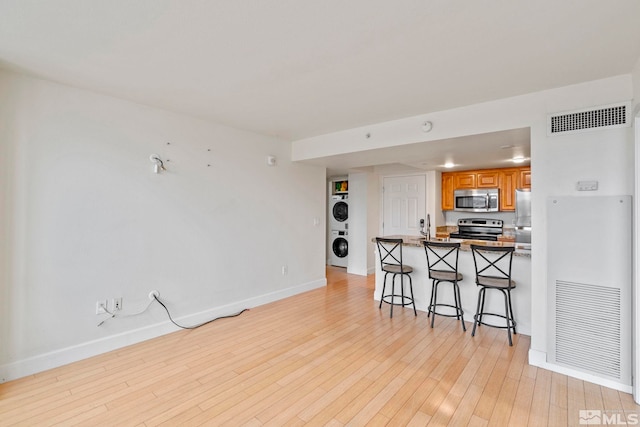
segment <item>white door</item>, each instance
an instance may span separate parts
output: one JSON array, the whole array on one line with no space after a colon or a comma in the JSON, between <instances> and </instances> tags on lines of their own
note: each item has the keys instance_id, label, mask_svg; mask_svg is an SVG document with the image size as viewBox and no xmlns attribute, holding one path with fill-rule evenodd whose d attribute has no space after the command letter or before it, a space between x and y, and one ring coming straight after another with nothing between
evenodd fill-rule
<instances>
[{"instance_id":1,"label":"white door","mask_svg":"<svg viewBox=\"0 0 640 427\"><path fill-rule=\"evenodd\" d=\"M425 218L426 194L426 175L415 175L411 176L387 177L383 178L383 236L398 235L419 235L419 220Z\"/></svg>"}]
</instances>

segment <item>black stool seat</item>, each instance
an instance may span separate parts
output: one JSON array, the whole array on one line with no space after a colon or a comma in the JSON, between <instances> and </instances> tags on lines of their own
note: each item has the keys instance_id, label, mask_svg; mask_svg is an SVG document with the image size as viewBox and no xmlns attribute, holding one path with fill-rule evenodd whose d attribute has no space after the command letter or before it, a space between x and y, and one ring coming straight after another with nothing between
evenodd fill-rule
<instances>
[{"instance_id":1,"label":"black stool seat","mask_svg":"<svg viewBox=\"0 0 640 427\"><path fill-rule=\"evenodd\" d=\"M516 286L515 281L503 278L491 277L480 277L477 281L477 285L490 288L505 289L509 288L514 289Z\"/></svg>"},{"instance_id":2,"label":"black stool seat","mask_svg":"<svg viewBox=\"0 0 640 427\"><path fill-rule=\"evenodd\" d=\"M377 237L376 242L381 264L381 270L385 272L382 293L379 306L381 308L383 302L390 305L390 317L393 318L393 305L403 306L412 305L415 317L417 315L412 286L412 280L410 275L413 271L413 267L403 264L402 258L402 239L383 238ZM387 278L390 273L392 275L391 284L391 293L385 295ZM396 295L395 284L395 280L398 275L400 276L400 293ZM405 275L409 280L409 294L405 296Z\"/></svg>"},{"instance_id":3,"label":"black stool seat","mask_svg":"<svg viewBox=\"0 0 640 427\"><path fill-rule=\"evenodd\" d=\"M516 334L516 324L513 313L511 298L511 290L516 288L516 283L511 278L511 271L513 255L515 248L511 247L497 247L477 245L471 245L476 273L476 283L480 288L478 294L477 309L474 318L474 324L471 336L475 336L476 327L482 325L503 329L507 329L509 345L512 346L512 332ZM505 306L505 314L488 312L484 309L486 293L487 290L497 290L503 294ZM497 317L505 320L505 326L487 323L483 321L483 316Z\"/></svg>"},{"instance_id":4,"label":"black stool seat","mask_svg":"<svg viewBox=\"0 0 640 427\"><path fill-rule=\"evenodd\" d=\"M461 281L463 278L463 274L459 273L447 271L437 271L433 270L429 272L430 278L441 281Z\"/></svg>"},{"instance_id":5,"label":"black stool seat","mask_svg":"<svg viewBox=\"0 0 640 427\"><path fill-rule=\"evenodd\" d=\"M395 265L387 265L383 267L382 266L382 270L389 273L400 274L405 274L413 272L413 268L411 266L403 265L405 266Z\"/></svg>"},{"instance_id":6,"label":"black stool seat","mask_svg":"<svg viewBox=\"0 0 640 427\"><path fill-rule=\"evenodd\" d=\"M423 241L427 261L429 278L432 279L432 285L431 298L428 311L428 316L431 316L431 326L433 329L436 315L447 317L455 317L460 320L463 330L466 331L466 327L464 321L464 313L462 307L458 282L462 280L463 276L458 270L458 258L460 243ZM452 283L454 304L438 302L438 287L442 282ZM439 307L447 307L453 309L453 313L443 313L442 310L437 311Z\"/></svg>"}]
</instances>

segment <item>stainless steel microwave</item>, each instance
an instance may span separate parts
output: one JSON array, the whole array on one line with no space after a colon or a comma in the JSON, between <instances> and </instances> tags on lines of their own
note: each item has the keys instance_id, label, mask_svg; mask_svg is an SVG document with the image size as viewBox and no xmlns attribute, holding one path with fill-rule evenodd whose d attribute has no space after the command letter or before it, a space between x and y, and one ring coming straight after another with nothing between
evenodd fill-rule
<instances>
[{"instance_id":1,"label":"stainless steel microwave","mask_svg":"<svg viewBox=\"0 0 640 427\"><path fill-rule=\"evenodd\" d=\"M492 189L454 190L454 211L473 212L499 212L499 189L494 188Z\"/></svg>"}]
</instances>

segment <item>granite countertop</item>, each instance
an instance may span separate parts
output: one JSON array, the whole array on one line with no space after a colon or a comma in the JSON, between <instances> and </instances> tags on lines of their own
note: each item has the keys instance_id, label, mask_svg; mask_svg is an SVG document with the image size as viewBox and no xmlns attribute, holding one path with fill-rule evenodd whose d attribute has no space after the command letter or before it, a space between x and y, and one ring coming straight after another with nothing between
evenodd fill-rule
<instances>
[{"instance_id":1,"label":"granite countertop","mask_svg":"<svg viewBox=\"0 0 640 427\"><path fill-rule=\"evenodd\" d=\"M497 247L516 247L515 255L520 256L530 256L531 252L531 243L516 243L510 240L504 241L486 241L480 240L458 239L443 237L432 237L429 241L438 242L448 242L461 243L460 251L470 251L470 244ZM423 241L427 240L424 236L407 235L394 235L390 236L383 236L387 238L403 238L403 246L414 247L423 247ZM375 243L375 238L371 240Z\"/></svg>"}]
</instances>

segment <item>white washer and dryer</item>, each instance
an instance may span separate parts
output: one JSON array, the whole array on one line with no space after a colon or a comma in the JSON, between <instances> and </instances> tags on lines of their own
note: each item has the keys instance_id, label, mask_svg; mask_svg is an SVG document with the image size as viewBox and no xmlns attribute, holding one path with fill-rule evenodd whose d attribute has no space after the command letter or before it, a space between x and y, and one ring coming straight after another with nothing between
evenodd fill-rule
<instances>
[{"instance_id":1,"label":"white washer and dryer","mask_svg":"<svg viewBox=\"0 0 640 427\"><path fill-rule=\"evenodd\" d=\"M348 247L348 231L344 230L331 230L331 265L341 267L347 267Z\"/></svg>"},{"instance_id":2,"label":"white washer and dryer","mask_svg":"<svg viewBox=\"0 0 640 427\"><path fill-rule=\"evenodd\" d=\"M348 255L348 197L345 193L340 195L331 195L329 206L330 228L330 239L329 244L331 253L330 256L330 264L334 266L347 267Z\"/></svg>"},{"instance_id":3,"label":"white washer and dryer","mask_svg":"<svg viewBox=\"0 0 640 427\"><path fill-rule=\"evenodd\" d=\"M348 195L332 195L330 198L329 210L330 218L330 230L348 230Z\"/></svg>"}]
</instances>

